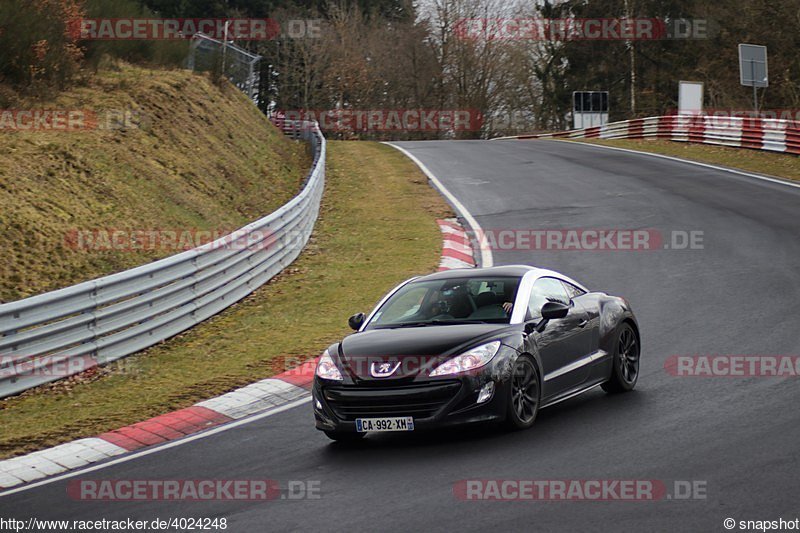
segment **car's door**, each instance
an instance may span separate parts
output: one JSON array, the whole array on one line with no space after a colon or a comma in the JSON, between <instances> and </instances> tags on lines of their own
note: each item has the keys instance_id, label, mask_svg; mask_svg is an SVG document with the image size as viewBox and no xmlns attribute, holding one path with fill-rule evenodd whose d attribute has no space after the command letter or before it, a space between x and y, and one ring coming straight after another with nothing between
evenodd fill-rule
<instances>
[{"instance_id":1,"label":"car's door","mask_svg":"<svg viewBox=\"0 0 800 533\"><path fill-rule=\"evenodd\" d=\"M585 317L587 321L582 334L589 337L590 349L590 353L593 353L599 349L599 331L600 323L599 308L596 295L589 295L582 289L565 280L561 279L563 284L571 301L577 306L581 306L585 312Z\"/></svg>"},{"instance_id":2,"label":"car's door","mask_svg":"<svg viewBox=\"0 0 800 533\"><path fill-rule=\"evenodd\" d=\"M541 277L534 283L529 299L527 314L528 321L536 321L541 319L541 307L548 301L558 301L571 306L566 317L549 321L542 332L534 332L535 338L543 365L544 397L550 397L577 386L588 378L588 365L581 364L591 351L591 333L585 330L589 322L586 310L579 304L575 304L569 296L565 287L560 280L550 277Z\"/></svg>"}]
</instances>

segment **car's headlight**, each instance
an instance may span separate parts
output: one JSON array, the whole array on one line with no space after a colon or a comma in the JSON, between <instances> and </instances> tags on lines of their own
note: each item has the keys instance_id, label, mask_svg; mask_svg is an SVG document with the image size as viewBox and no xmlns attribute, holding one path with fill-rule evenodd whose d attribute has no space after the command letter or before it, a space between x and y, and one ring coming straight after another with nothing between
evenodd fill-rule
<instances>
[{"instance_id":1,"label":"car's headlight","mask_svg":"<svg viewBox=\"0 0 800 533\"><path fill-rule=\"evenodd\" d=\"M493 341L486 344L473 348L462 354L441 364L432 371L430 376L438 376L454 374L473 370L481 367L489 363L499 350L501 343L500 341Z\"/></svg>"},{"instance_id":2,"label":"car's headlight","mask_svg":"<svg viewBox=\"0 0 800 533\"><path fill-rule=\"evenodd\" d=\"M341 381L343 379L341 373L335 364L327 349L326 349L321 356L317 365L316 372L317 376L324 379Z\"/></svg>"}]
</instances>

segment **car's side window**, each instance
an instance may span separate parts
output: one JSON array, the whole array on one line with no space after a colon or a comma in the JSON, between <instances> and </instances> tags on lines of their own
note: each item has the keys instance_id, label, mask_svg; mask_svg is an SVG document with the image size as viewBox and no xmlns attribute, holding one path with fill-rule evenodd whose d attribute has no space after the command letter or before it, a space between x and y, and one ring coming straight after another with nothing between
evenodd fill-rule
<instances>
[{"instance_id":1,"label":"car's side window","mask_svg":"<svg viewBox=\"0 0 800 533\"><path fill-rule=\"evenodd\" d=\"M585 291L568 282L561 280L567 292L570 299L575 298L584 294L585 294Z\"/></svg>"},{"instance_id":2,"label":"car's side window","mask_svg":"<svg viewBox=\"0 0 800 533\"><path fill-rule=\"evenodd\" d=\"M537 280L532 287L528 305L528 319L534 319L541 316L541 309L544 304L549 301L556 301L569 304L570 298L566 290L559 279L543 277Z\"/></svg>"}]
</instances>

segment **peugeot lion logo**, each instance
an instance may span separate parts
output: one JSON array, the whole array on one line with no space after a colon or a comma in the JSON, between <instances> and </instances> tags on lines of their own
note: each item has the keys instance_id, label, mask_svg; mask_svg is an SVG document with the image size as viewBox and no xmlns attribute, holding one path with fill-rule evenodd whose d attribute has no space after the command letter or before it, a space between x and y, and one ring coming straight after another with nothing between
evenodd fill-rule
<instances>
[{"instance_id":1,"label":"peugeot lion logo","mask_svg":"<svg viewBox=\"0 0 800 533\"><path fill-rule=\"evenodd\" d=\"M383 378L391 376L395 372L399 366L401 362L397 362L393 367L391 363L385 362L374 362L371 364L370 371L372 377L379 378Z\"/></svg>"}]
</instances>

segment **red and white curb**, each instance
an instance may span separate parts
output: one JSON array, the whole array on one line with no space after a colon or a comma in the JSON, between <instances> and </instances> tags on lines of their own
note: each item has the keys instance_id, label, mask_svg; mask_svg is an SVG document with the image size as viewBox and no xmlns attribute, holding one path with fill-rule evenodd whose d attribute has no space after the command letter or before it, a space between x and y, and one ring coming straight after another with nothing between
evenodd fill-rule
<instances>
[{"instance_id":1,"label":"red and white curb","mask_svg":"<svg viewBox=\"0 0 800 533\"><path fill-rule=\"evenodd\" d=\"M0 489L6 489L93 464L140 449L179 439L232 421L242 419L278 407L308 396L318 360L314 359L274 377L262 380L218 397L200 402L195 405L101 434L95 437L81 439L0 462ZM443 236L443 250L439 270L474 267L473 251L464 228L454 219L438 220Z\"/></svg>"},{"instance_id":2,"label":"red and white curb","mask_svg":"<svg viewBox=\"0 0 800 533\"><path fill-rule=\"evenodd\" d=\"M437 220L443 237L443 245L442 256L439 267L439 271L461 268L471 268L476 266L473 250L468 236L464 228L460 225L456 219L444 219L442 220Z\"/></svg>"},{"instance_id":3,"label":"red and white curb","mask_svg":"<svg viewBox=\"0 0 800 533\"><path fill-rule=\"evenodd\" d=\"M317 360L311 360L297 368L180 410L155 417L145 421L104 433L96 437L82 439L0 462L0 488L8 488L83 467L142 448L181 438L231 421L240 419L296 400L308 395Z\"/></svg>"}]
</instances>

